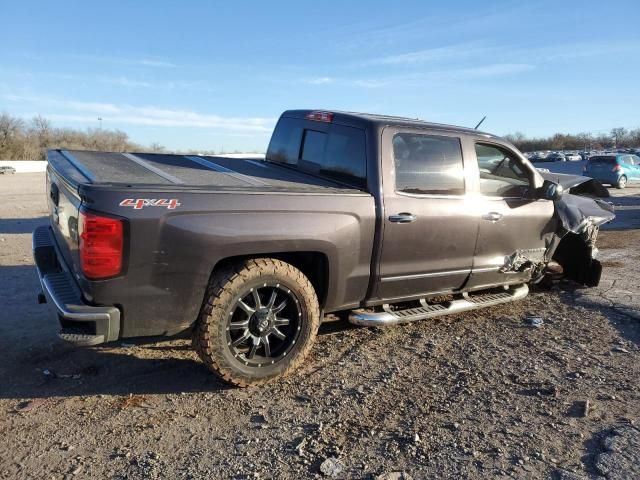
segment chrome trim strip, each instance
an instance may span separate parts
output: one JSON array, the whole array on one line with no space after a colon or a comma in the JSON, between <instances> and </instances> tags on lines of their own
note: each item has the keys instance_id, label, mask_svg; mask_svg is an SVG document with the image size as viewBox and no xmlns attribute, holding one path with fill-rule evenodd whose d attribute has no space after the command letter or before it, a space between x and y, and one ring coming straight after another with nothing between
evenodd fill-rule
<instances>
[{"instance_id":1,"label":"chrome trim strip","mask_svg":"<svg viewBox=\"0 0 640 480\"><path fill-rule=\"evenodd\" d=\"M228 175L245 182L255 186L266 185L268 184L256 178L246 175L240 173L230 169L211 161L212 160L205 159L199 156L184 156L194 162L204 166L212 170L222 173L228 174Z\"/></svg>"},{"instance_id":2,"label":"chrome trim strip","mask_svg":"<svg viewBox=\"0 0 640 480\"><path fill-rule=\"evenodd\" d=\"M468 274L472 269L461 269L463 270L444 271L419 274L384 277L381 278L381 282L389 282L401 280L412 280L424 278L428 278L439 277L448 275L463 274Z\"/></svg>"},{"instance_id":3,"label":"chrome trim strip","mask_svg":"<svg viewBox=\"0 0 640 480\"><path fill-rule=\"evenodd\" d=\"M96 179L95 175L88 169L67 150L59 150L63 157L64 157L88 180L93 183Z\"/></svg>"},{"instance_id":4,"label":"chrome trim strip","mask_svg":"<svg viewBox=\"0 0 640 480\"><path fill-rule=\"evenodd\" d=\"M255 160L247 160L247 162L260 167L263 168L268 168L265 161Z\"/></svg>"},{"instance_id":5,"label":"chrome trim strip","mask_svg":"<svg viewBox=\"0 0 640 480\"><path fill-rule=\"evenodd\" d=\"M394 193L397 195L406 197L417 198L445 199L451 199L464 200L468 198L473 198L468 194L472 192L465 192L465 194L459 195L434 194L421 194L404 192L395 190Z\"/></svg>"},{"instance_id":6,"label":"chrome trim strip","mask_svg":"<svg viewBox=\"0 0 640 480\"><path fill-rule=\"evenodd\" d=\"M185 182L178 178L165 172L159 168L153 165L147 161L133 154L129 153L122 153L122 155L146 169L149 170L174 184L184 184Z\"/></svg>"},{"instance_id":7,"label":"chrome trim strip","mask_svg":"<svg viewBox=\"0 0 640 480\"><path fill-rule=\"evenodd\" d=\"M483 273L488 272L497 271L502 267L500 266L496 266L492 267L488 267L476 268L472 268L471 273Z\"/></svg>"}]
</instances>

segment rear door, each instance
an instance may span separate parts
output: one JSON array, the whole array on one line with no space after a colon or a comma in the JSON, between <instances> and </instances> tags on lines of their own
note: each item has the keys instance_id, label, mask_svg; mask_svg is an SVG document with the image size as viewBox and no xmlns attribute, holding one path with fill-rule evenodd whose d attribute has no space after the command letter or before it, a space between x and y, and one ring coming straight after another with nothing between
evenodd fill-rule
<instances>
[{"instance_id":1,"label":"rear door","mask_svg":"<svg viewBox=\"0 0 640 480\"><path fill-rule=\"evenodd\" d=\"M429 293L449 292L462 286L470 274L478 226L478 220L465 193L466 183L461 140L457 134L414 129L402 129L387 126L383 131L381 148L385 213L377 292L377 297L388 300L407 298Z\"/></svg>"},{"instance_id":2,"label":"rear door","mask_svg":"<svg viewBox=\"0 0 640 480\"><path fill-rule=\"evenodd\" d=\"M478 188L476 205L479 213L479 223L477 243L474 254L473 270L467 288L476 288L498 284L517 283L529 280L531 274L529 270L518 271L509 267L510 262L531 259L541 259L555 231L554 206L552 201L528 198L531 182L529 173L521 167L524 160L515 152L502 144L477 140L472 140L473 144L469 150L474 151L478 169Z\"/></svg>"}]
</instances>

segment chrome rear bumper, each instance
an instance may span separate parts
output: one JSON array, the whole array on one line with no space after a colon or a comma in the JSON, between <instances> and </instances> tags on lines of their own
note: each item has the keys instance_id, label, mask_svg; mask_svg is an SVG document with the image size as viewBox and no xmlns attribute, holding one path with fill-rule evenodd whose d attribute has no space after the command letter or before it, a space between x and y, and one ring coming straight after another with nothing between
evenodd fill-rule
<instances>
[{"instance_id":1,"label":"chrome rear bumper","mask_svg":"<svg viewBox=\"0 0 640 480\"><path fill-rule=\"evenodd\" d=\"M33 254L43 292L48 304L52 307L57 316L62 328L58 336L63 339L80 346L94 345L118 339L120 327L120 310L114 306L94 306L86 304L71 272L63 260L57 249L51 228L47 225L36 228L33 234Z\"/></svg>"}]
</instances>

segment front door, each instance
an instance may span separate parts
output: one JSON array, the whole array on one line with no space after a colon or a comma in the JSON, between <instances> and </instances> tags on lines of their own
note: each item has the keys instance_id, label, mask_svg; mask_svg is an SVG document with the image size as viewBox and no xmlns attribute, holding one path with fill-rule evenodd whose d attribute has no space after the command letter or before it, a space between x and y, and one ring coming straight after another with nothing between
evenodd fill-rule
<instances>
[{"instance_id":1,"label":"front door","mask_svg":"<svg viewBox=\"0 0 640 480\"><path fill-rule=\"evenodd\" d=\"M479 193L477 201L480 220L472 273L466 288L478 288L497 284L516 283L528 281L532 271L526 269L526 259L537 260L542 259L556 228L553 202L548 200L534 199L530 197L530 173L521 167L522 161L516 153L502 145L476 142L472 151L475 151L479 172Z\"/></svg>"},{"instance_id":2,"label":"front door","mask_svg":"<svg viewBox=\"0 0 640 480\"><path fill-rule=\"evenodd\" d=\"M470 274L478 226L478 218L465 194L466 179L460 137L440 132L432 133L422 130L408 131L387 127L382 134L382 163L385 213L377 292L377 298L389 300L408 298L430 293L450 292L462 286Z\"/></svg>"}]
</instances>

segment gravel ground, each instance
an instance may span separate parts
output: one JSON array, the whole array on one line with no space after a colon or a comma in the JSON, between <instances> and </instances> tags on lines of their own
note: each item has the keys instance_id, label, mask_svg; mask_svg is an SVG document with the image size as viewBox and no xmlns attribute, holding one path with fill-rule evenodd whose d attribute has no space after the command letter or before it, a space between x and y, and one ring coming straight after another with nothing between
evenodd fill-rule
<instances>
[{"instance_id":1,"label":"gravel ground","mask_svg":"<svg viewBox=\"0 0 640 480\"><path fill-rule=\"evenodd\" d=\"M354 328L339 320L323 324L317 343L300 373L265 388L231 389L209 374L184 339L144 345L127 344L83 349L71 348L56 338L56 326L45 308L35 303L38 282L31 257L30 232L46 220L43 174L19 174L0 178L0 273L0 348L6 359L0 366L0 478L291 478L314 477L355 478L489 478L501 476L519 478L640 478L640 347L638 252L640 241L640 189L628 189L612 200L623 207L618 221L600 235L600 247L605 269L601 288L580 290L563 283L548 290L536 290L518 303L386 329ZM544 323L535 329L526 322L528 314L540 317Z\"/></svg>"}]
</instances>

